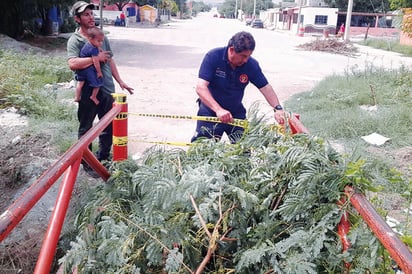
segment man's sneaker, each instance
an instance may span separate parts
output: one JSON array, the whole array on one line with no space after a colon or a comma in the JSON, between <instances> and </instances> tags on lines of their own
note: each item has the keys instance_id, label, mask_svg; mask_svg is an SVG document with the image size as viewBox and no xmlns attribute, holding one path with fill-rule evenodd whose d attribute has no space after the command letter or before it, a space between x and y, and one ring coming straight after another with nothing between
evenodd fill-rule
<instances>
[{"instance_id":1,"label":"man's sneaker","mask_svg":"<svg viewBox=\"0 0 412 274\"><path fill-rule=\"evenodd\" d=\"M83 164L83 169L90 177L95 178L99 178L100 176L97 172L88 165L87 164Z\"/></svg>"},{"instance_id":2,"label":"man's sneaker","mask_svg":"<svg viewBox=\"0 0 412 274\"><path fill-rule=\"evenodd\" d=\"M100 161L103 166L108 170L109 170L112 164L113 163L109 160L104 160Z\"/></svg>"}]
</instances>

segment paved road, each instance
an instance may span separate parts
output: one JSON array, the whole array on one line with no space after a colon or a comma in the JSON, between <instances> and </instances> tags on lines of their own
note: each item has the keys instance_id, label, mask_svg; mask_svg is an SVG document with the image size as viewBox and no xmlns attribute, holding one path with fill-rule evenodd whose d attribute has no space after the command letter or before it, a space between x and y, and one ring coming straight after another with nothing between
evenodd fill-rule
<instances>
[{"instance_id":1,"label":"paved road","mask_svg":"<svg viewBox=\"0 0 412 274\"><path fill-rule=\"evenodd\" d=\"M411 65L412 58L401 58L400 55L360 46L360 56L355 58L334 54L299 50L297 46L318 38L311 36L302 37L283 31L272 31L264 29L253 29L234 19L218 19L206 14L191 20L175 20L158 28L146 27L135 27L125 28L108 26L104 29L110 32L108 36L111 41L115 56L122 78L137 90L133 96L128 96L129 108L130 113L143 113L196 115L196 101L195 87L198 69L205 52L214 47L226 45L230 37L236 32L243 30L249 31L254 35L257 45L253 56L259 61L264 72L283 102L296 93L308 91L328 75L345 73L345 71L362 70L373 65L379 67L397 67L402 64ZM141 141L167 141L188 142L193 134L195 125L194 121L139 117L132 114L129 118L129 154L138 156L152 144ZM255 86L249 85L244 99L246 107L263 98ZM269 114L271 109L262 104L262 111Z\"/></svg>"}]
</instances>

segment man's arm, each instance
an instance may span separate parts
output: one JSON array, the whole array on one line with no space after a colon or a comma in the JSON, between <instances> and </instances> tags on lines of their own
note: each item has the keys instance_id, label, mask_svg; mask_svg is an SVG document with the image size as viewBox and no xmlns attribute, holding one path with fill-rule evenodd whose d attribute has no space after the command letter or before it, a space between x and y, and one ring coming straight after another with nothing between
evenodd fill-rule
<instances>
[{"instance_id":1,"label":"man's arm","mask_svg":"<svg viewBox=\"0 0 412 274\"><path fill-rule=\"evenodd\" d=\"M203 79L199 78L198 81L196 88L196 91L199 97L202 102L203 103L216 113L217 118L218 118L224 123L234 122L233 121L233 117L231 113L227 110L221 107L218 102L214 99L211 93L208 88L209 82Z\"/></svg>"},{"instance_id":2,"label":"man's arm","mask_svg":"<svg viewBox=\"0 0 412 274\"><path fill-rule=\"evenodd\" d=\"M278 98L273 88L270 84L268 84L261 88L260 89L261 93L263 94L266 100L273 108L278 105L280 105L279 99Z\"/></svg>"},{"instance_id":3,"label":"man's arm","mask_svg":"<svg viewBox=\"0 0 412 274\"><path fill-rule=\"evenodd\" d=\"M118 71L117 66L113 58L110 61L110 65L112 73L113 78L117 81L122 90L125 89L131 94L135 93L133 91L134 89L130 87L122 80Z\"/></svg>"},{"instance_id":4,"label":"man's arm","mask_svg":"<svg viewBox=\"0 0 412 274\"><path fill-rule=\"evenodd\" d=\"M84 69L94 64L93 59L92 57L73 57L68 60L69 69L74 70L79 70ZM98 62L107 62L110 58L110 51L102 51L94 58L96 58Z\"/></svg>"},{"instance_id":5,"label":"man's arm","mask_svg":"<svg viewBox=\"0 0 412 274\"><path fill-rule=\"evenodd\" d=\"M279 100L273 88L270 84L267 84L267 85L259 89L265 98L268 103L274 108L280 104ZM284 123L284 119L285 115L283 108L282 110L275 110L275 118L277 122L281 124Z\"/></svg>"}]
</instances>

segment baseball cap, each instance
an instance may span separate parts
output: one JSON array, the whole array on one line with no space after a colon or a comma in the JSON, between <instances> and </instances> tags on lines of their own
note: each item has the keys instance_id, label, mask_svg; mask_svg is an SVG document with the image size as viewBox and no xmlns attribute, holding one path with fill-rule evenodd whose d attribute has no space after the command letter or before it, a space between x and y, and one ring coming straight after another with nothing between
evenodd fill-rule
<instances>
[{"instance_id":1,"label":"baseball cap","mask_svg":"<svg viewBox=\"0 0 412 274\"><path fill-rule=\"evenodd\" d=\"M94 4L85 2L86 1L78 1L76 2L75 2L72 8L72 13L73 15L82 13L86 8L88 8L94 10L95 7Z\"/></svg>"}]
</instances>

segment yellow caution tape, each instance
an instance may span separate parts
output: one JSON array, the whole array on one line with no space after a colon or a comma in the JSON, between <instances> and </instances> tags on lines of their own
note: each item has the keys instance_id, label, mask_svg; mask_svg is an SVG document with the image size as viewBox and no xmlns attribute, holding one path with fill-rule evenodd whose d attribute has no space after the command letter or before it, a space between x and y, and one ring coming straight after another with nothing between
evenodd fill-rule
<instances>
[{"instance_id":1,"label":"yellow caution tape","mask_svg":"<svg viewBox=\"0 0 412 274\"><path fill-rule=\"evenodd\" d=\"M279 124L274 124L270 126L270 129L276 131L276 133L283 135L285 135L286 129L287 128L283 125Z\"/></svg>"},{"instance_id":2,"label":"yellow caution tape","mask_svg":"<svg viewBox=\"0 0 412 274\"><path fill-rule=\"evenodd\" d=\"M220 118L215 117L205 116L200 116L180 115L159 114L151 114L135 113L129 112L129 114L134 115L145 117L164 118L176 119L197 120L211 122L220 123L224 123L218 119ZM248 124L248 120L237 119L233 119L235 120L231 123L227 123L227 124L244 128L247 128Z\"/></svg>"},{"instance_id":3,"label":"yellow caution tape","mask_svg":"<svg viewBox=\"0 0 412 274\"><path fill-rule=\"evenodd\" d=\"M183 142L165 141L149 141L133 139L130 141L133 142L149 143L156 144L168 145L177 146L189 146L193 145L191 143Z\"/></svg>"},{"instance_id":4,"label":"yellow caution tape","mask_svg":"<svg viewBox=\"0 0 412 274\"><path fill-rule=\"evenodd\" d=\"M113 119L116 120L123 120L127 119L128 115L128 113L126 112L121 112Z\"/></svg>"},{"instance_id":5,"label":"yellow caution tape","mask_svg":"<svg viewBox=\"0 0 412 274\"><path fill-rule=\"evenodd\" d=\"M128 138L127 136L121 137L113 136L112 141L113 139L113 145L118 146L127 146L128 142Z\"/></svg>"}]
</instances>

